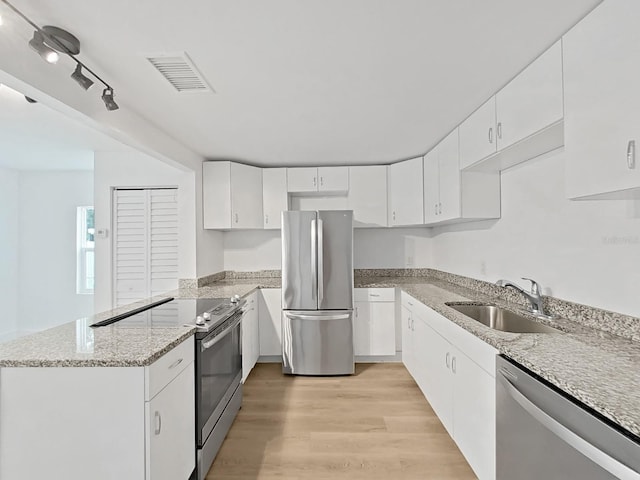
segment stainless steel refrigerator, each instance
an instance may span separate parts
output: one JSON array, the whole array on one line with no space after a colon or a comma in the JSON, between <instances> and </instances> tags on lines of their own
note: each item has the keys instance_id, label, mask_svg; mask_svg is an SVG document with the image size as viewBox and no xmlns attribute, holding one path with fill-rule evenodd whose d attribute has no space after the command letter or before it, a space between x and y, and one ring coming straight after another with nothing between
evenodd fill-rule
<instances>
[{"instance_id":1,"label":"stainless steel refrigerator","mask_svg":"<svg viewBox=\"0 0 640 480\"><path fill-rule=\"evenodd\" d=\"M286 211L282 213L282 327L283 373L305 375L339 375L352 374L354 370L353 329L353 212L348 210L333 211Z\"/></svg>"}]
</instances>

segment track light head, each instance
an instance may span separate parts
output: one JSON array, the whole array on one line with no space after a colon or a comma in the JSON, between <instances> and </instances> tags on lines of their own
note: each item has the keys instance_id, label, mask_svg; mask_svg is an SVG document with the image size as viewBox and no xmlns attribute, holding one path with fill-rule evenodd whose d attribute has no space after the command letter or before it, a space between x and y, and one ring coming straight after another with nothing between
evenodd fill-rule
<instances>
[{"instance_id":1,"label":"track light head","mask_svg":"<svg viewBox=\"0 0 640 480\"><path fill-rule=\"evenodd\" d=\"M93 85L94 81L89 78L82 73L82 66L79 64L77 64L76 68L72 74L71 73L71 78L75 80L81 87L87 90Z\"/></svg>"},{"instance_id":2,"label":"track light head","mask_svg":"<svg viewBox=\"0 0 640 480\"><path fill-rule=\"evenodd\" d=\"M33 37L29 42L29 46L36 52L46 61L49 63L55 63L58 61L59 57L58 53L51 48L44 44L44 37L42 33L36 30Z\"/></svg>"},{"instance_id":3,"label":"track light head","mask_svg":"<svg viewBox=\"0 0 640 480\"><path fill-rule=\"evenodd\" d=\"M107 109L107 110L112 111L119 109L119 107L116 102L115 102L113 97L114 93L112 88L106 88L103 90L102 99Z\"/></svg>"}]
</instances>

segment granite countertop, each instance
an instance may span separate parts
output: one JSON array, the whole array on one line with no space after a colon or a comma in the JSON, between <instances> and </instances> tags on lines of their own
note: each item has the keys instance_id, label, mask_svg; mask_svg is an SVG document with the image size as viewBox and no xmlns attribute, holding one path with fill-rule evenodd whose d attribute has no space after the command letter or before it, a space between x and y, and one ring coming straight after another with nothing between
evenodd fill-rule
<instances>
[{"instance_id":1,"label":"granite countertop","mask_svg":"<svg viewBox=\"0 0 640 480\"><path fill-rule=\"evenodd\" d=\"M543 322L563 331L557 334L520 334L497 331L483 325L448 307L445 302L475 301L488 302L512 309L522 306L456 284L426 276L355 276L355 287L397 287L497 349L502 354L522 365L640 438L640 342L595 329L576 322L560 318ZM281 288L281 278L261 278L225 279L201 288L184 288L150 299L72 322L0 345L0 367L119 366L147 366L193 334L194 327L120 327L116 324L98 329L89 328L90 324L166 296L181 298L216 298L237 295L245 296L260 288Z\"/></svg>"},{"instance_id":2,"label":"granite countertop","mask_svg":"<svg viewBox=\"0 0 640 480\"><path fill-rule=\"evenodd\" d=\"M116 323L105 327L91 328L90 325L96 322L167 297L184 298L228 298L236 294L244 296L259 288L280 288L280 278L223 280L205 287L190 289L180 289L74 321L4 343L0 344L0 367L132 367L149 365L195 333L195 328L187 326L165 327L142 327L120 326Z\"/></svg>"},{"instance_id":3,"label":"granite countertop","mask_svg":"<svg viewBox=\"0 0 640 480\"><path fill-rule=\"evenodd\" d=\"M522 334L503 332L489 328L447 306L444 302L472 301L487 302L512 309L520 307L445 281L416 277L356 277L356 287L398 287L421 302L497 349L502 354L517 362L635 435L640 437L640 342L595 329L561 318L542 322L561 330L559 334Z\"/></svg>"}]
</instances>

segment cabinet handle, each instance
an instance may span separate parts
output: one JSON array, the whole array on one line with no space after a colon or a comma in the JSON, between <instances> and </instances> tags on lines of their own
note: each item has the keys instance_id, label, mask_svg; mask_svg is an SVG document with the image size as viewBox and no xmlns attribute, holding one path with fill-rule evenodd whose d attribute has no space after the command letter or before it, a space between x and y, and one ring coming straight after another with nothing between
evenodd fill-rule
<instances>
[{"instance_id":1,"label":"cabinet handle","mask_svg":"<svg viewBox=\"0 0 640 480\"><path fill-rule=\"evenodd\" d=\"M502 125L500 121L497 125L497 137L498 139L502 139Z\"/></svg>"},{"instance_id":2,"label":"cabinet handle","mask_svg":"<svg viewBox=\"0 0 640 480\"><path fill-rule=\"evenodd\" d=\"M415 331L415 322L412 316L411 319L411 330L414 331Z\"/></svg>"},{"instance_id":3,"label":"cabinet handle","mask_svg":"<svg viewBox=\"0 0 640 480\"><path fill-rule=\"evenodd\" d=\"M265 224L268 224L268 216L269 215L265 214Z\"/></svg>"},{"instance_id":4,"label":"cabinet handle","mask_svg":"<svg viewBox=\"0 0 640 480\"><path fill-rule=\"evenodd\" d=\"M493 143L493 127L490 127L488 133L488 139L489 143Z\"/></svg>"},{"instance_id":5,"label":"cabinet handle","mask_svg":"<svg viewBox=\"0 0 640 480\"><path fill-rule=\"evenodd\" d=\"M184 358L177 359L174 363L169 366L169 370L170 370L176 367L181 363L182 363L183 359Z\"/></svg>"},{"instance_id":6,"label":"cabinet handle","mask_svg":"<svg viewBox=\"0 0 640 480\"><path fill-rule=\"evenodd\" d=\"M314 176L313 179L313 186L316 187L317 185L317 177Z\"/></svg>"},{"instance_id":7,"label":"cabinet handle","mask_svg":"<svg viewBox=\"0 0 640 480\"><path fill-rule=\"evenodd\" d=\"M235 213L235 223L238 223L239 217L238 218L238 213Z\"/></svg>"},{"instance_id":8,"label":"cabinet handle","mask_svg":"<svg viewBox=\"0 0 640 480\"><path fill-rule=\"evenodd\" d=\"M408 305L412 307L415 306L409 301L407 301Z\"/></svg>"},{"instance_id":9,"label":"cabinet handle","mask_svg":"<svg viewBox=\"0 0 640 480\"><path fill-rule=\"evenodd\" d=\"M627 155L627 164L629 169L635 169L635 140L631 140L628 142Z\"/></svg>"},{"instance_id":10,"label":"cabinet handle","mask_svg":"<svg viewBox=\"0 0 640 480\"><path fill-rule=\"evenodd\" d=\"M359 316L359 310L358 312L359 307L355 307L355 317L358 318Z\"/></svg>"},{"instance_id":11,"label":"cabinet handle","mask_svg":"<svg viewBox=\"0 0 640 480\"><path fill-rule=\"evenodd\" d=\"M438 213L441 214L442 214L442 204L440 203L438 203L439 209Z\"/></svg>"},{"instance_id":12,"label":"cabinet handle","mask_svg":"<svg viewBox=\"0 0 640 480\"><path fill-rule=\"evenodd\" d=\"M392 213L392 218L395 222L396 218L396 213L394 210Z\"/></svg>"},{"instance_id":13,"label":"cabinet handle","mask_svg":"<svg viewBox=\"0 0 640 480\"><path fill-rule=\"evenodd\" d=\"M434 211L435 215L438 215L438 204L436 204L438 203L434 204Z\"/></svg>"},{"instance_id":14,"label":"cabinet handle","mask_svg":"<svg viewBox=\"0 0 640 480\"><path fill-rule=\"evenodd\" d=\"M455 374L456 372L456 358L454 355L451 360L451 368L453 373Z\"/></svg>"},{"instance_id":15,"label":"cabinet handle","mask_svg":"<svg viewBox=\"0 0 640 480\"><path fill-rule=\"evenodd\" d=\"M408 324L407 324L409 331L411 328L411 316L408 316L407 321L408 319Z\"/></svg>"},{"instance_id":16,"label":"cabinet handle","mask_svg":"<svg viewBox=\"0 0 640 480\"><path fill-rule=\"evenodd\" d=\"M155 411L155 432L154 430L155 435L159 435L161 432L162 425L162 421L160 413L157 411Z\"/></svg>"},{"instance_id":17,"label":"cabinet handle","mask_svg":"<svg viewBox=\"0 0 640 480\"><path fill-rule=\"evenodd\" d=\"M445 363L448 370L450 366L450 354L451 353L447 352L445 358Z\"/></svg>"},{"instance_id":18,"label":"cabinet handle","mask_svg":"<svg viewBox=\"0 0 640 480\"><path fill-rule=\"evenodd\" d=\"M323 178L321 175L320 180L320 186L323 186Z\"/></svg>"}]
</instances>

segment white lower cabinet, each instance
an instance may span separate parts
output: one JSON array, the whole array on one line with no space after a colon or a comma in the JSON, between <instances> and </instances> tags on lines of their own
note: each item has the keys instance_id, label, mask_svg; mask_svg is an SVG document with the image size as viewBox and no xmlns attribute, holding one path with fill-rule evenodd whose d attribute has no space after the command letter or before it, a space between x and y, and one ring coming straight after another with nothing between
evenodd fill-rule
<instances>
[{"instance_id":1,"label":"white lower cabinet","mask_svg":"<svg viewBox=\"0 0 640 480\"><path fill-rule=\"evenodd\" d=\"M259 355L269 357L282 355L281 330L281 318L282 314L281 303L281 289L270 288L260 289L259 302Z\"/></svg>"},{"instance_id":2,"label":"white lower cabinet","mask_svg":"<svg viewBox=\"0 0 640 480\"><path fill-rule=\"evenodd\" d=\"M395 329L395 288L355 288L354 293L354 352L356 356L391 356L396 354Z\"/></svg>"},{"instance_id":3,"label":"white lower cabinet","mask_svg":"<svg viewBox=\"0 0 640 480\"><path fill-rule=\"evenodd\" d=\"M401 304L403 320L403 361L439 418L480 480L495 480L495 376L494 369L497 350L403 292ZM405 340L410 349L405 359Z\"/></svg>"},{"instance_id":4,"label":"white lower cabinet","mask_svg":"<svg viewBox=\"0 0 640 480\"><path fill-rule=\"evenodd\" d=\"M254 291L246 298L247 302L244 308L244 315L242 321L242 381L244 382L257 362L260 354L259 315L259 295L258 291Z\"/></svg>"},{"instance_id":5,"label":"white lower cabinet","mask_svg":"<svg viewBox=\"0 0 640 480\"><path fill-rule=\"evenodd\" d=\"M190 337L147 367L61 367L35 368L13 367L0 369L0 479L29 480L40 478L72 480L111 480L115 479L140 480L187 480L195 468L195 407L194 338Z\"/></svg>"}]
</instances>

